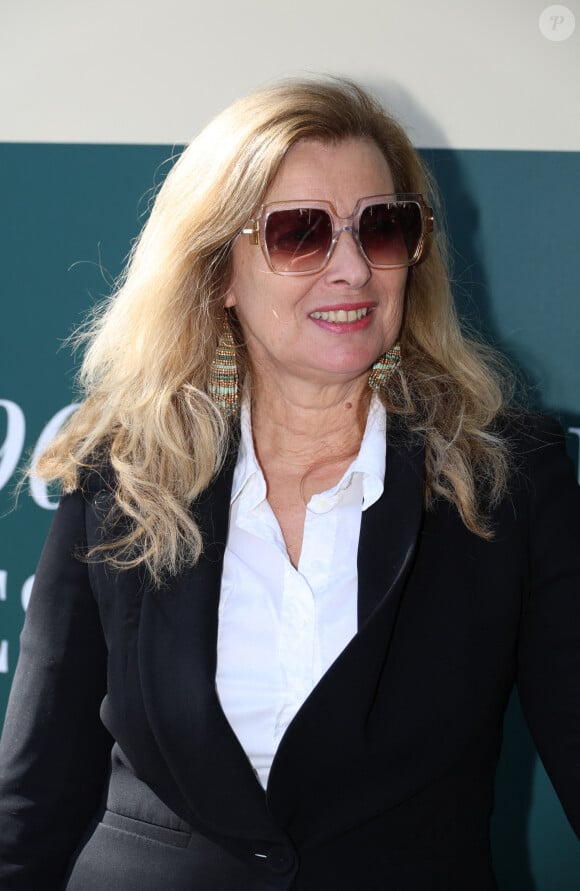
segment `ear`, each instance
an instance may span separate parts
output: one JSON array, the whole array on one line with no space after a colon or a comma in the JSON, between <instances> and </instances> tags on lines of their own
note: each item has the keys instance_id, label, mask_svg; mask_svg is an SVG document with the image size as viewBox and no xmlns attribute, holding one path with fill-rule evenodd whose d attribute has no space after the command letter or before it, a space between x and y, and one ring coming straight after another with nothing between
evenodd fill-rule
<instances>
[{"instance_id":1,"label":"ear","mask_svg":"<svg viewBox=\"0 0 580 891\"><path fill-rule=\"evenodd\" d=\"M234 291L231 286L226 293L224 299L224 308L230 308L236 305L237 302Z\"/></svg>"}]
</instances>

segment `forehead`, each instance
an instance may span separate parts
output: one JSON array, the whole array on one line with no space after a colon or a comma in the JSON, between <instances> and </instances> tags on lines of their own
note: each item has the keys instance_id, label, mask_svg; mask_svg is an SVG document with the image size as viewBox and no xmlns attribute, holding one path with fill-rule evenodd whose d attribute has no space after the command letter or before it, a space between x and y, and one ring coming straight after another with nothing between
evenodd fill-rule
<instances>
[{"instance_id":1,"label":"forehead","mask_svg":"<svg viewBox=\"0 0 580 891\"><path fill-rule=\"evenodd\" d=\"M306 139L298 142L290 148L266 194L265 202L303 199L307 198L331 201L339 214L348 215L359 198L380 194L387 194L394 191L393 179L387 162L377 145L371 139L348 139L337 142L328 142Z\"/></svg>"}]
</instances>

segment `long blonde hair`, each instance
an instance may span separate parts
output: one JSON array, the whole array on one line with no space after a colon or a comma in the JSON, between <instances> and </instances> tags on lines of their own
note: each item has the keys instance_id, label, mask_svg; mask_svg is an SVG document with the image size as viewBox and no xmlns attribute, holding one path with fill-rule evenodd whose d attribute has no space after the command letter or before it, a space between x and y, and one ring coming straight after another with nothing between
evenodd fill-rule
<instances>
[{"instance_id":1,"label":"long blonde hair","mask_svg":"<svg viewBox=\"0 0 580 891\"><path fill-rule=\"evenodd\" d=\"M118 568L144 564L157 582L196 562L204 545L190 507L219 470L233 432L208 395L208 374L221 331L224 297L230 281L232 241L257 209L289 148L302 138L331 141L354 137L372 139L386 156L397 192L419 192L437 206L435 188L422 162L403 130L370 95L348 80L326 79L282 82L240 99L213 120L183 153L166 178L118 285L80 338L87 346L80 374L83 403L38 462L35 472L48 480L58 480L66 493L80 486L84 469L109 461L115 475L113 512L103 559ZM507 449L493 425L505 402L492 351L462 335L450 292L443 233L439 227L420 263L409 270L401 345L403 360L383 397L389 411L406 416L408 428L426 434L426 504L439 495L454 503L467 527L484 538L490 535L485 513L505 491L508 466ZM114 516L130 519L116 535Z\"/></svg>"}]
</instances>

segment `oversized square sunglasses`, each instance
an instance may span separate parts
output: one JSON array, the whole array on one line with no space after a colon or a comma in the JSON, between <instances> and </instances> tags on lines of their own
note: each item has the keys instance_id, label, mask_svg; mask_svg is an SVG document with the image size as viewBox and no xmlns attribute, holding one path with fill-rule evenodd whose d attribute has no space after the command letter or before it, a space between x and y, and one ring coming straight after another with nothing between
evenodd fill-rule
<instances>
[{"instance_id":1,"label":"oversized square sunglasses","mask_svg":"<svg viewBox=\"0 0 580 891\"><path fill-rule=\"evenodd\" d=\"M260 245L268 265L273 272L282 275L307 275L322 270L329 261L342 232L350 232L365 259L372 268L393 269L412 266L420 260L427 234L433 230L433 210L425 204L422 194L400 193L364 197L358 200L351 216L340 218L331 203L323 200L296 200L263 204L256 216L242 229L242 234L249 235L250 244Z\"/></svg>"}]
</instances>

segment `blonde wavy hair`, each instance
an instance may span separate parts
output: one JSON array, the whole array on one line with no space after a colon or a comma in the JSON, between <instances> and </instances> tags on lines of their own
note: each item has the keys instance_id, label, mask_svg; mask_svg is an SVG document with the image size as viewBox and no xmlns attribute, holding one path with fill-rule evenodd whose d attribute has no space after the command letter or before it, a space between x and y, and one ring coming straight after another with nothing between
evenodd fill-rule
<instances>
[{"instance_id":1,"label":"blonde wavy hair","mask_svg":"<svg viewBox=\"0 0 580 891\"><path fill-rule=\"evenodd\" d=\"M77 339L87 345L79 380L84 401L40 459L34 471L47 480L58 481L66 494L83 485L86 469L108 463L114 472L114 505L101 558L116 567L146 566L156 583L196 562L204 544L190 506L217 474L234 432L208 395L208 375L223 325L224 297L230 283L232 242L259 206L289 148L302 138L332 141L355 137L374 140L389 164L396 191L421 193L437 208L436 192L427 170L401 127L369 94L351 81L330 79L280 82L236 102L211 122L181 155L162 185L148 219L115 290ZM420 263L409 270L404 321L400 338L403 360L383 396L388 411L405 416L407 429L424 433L426 445L426 506L438 495L453 502L470 531L489 538L488 511L506 489L509 452L494 423L506 403L494 354L486 347L465 337L458 323L449 286L444 238L436 217L436 230ZM248 367L240 345L240 368ZM129 520L116 528L117 519Z\"/></svg>"}]
</instances>

